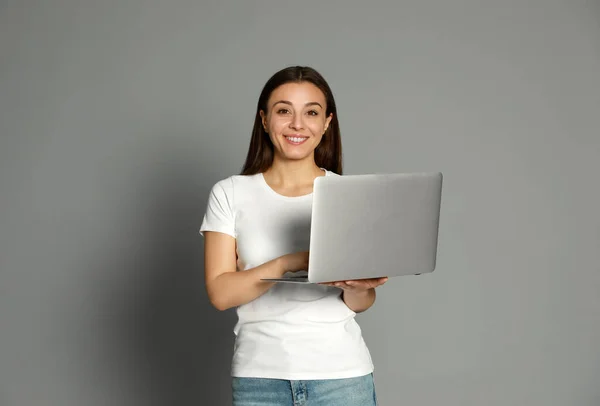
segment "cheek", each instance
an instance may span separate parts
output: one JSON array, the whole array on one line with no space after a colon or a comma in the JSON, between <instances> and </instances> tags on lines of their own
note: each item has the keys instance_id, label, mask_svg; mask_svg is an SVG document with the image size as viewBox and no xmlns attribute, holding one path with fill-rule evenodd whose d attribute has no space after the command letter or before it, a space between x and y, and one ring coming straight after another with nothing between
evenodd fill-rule
<instances>
[{"instance_id":1,"label":"cheek","mask_svg":"<svg viewBox=\"0 0 600 406\"><path fill-rule=\"evenodd\" d=\"M281 132L289 123L289 120L284 117L283 118L279 117L271 120L269 127L271 132L276 134Z\"/></svg>"},{"instance_id":2,"label":"cheek","mask_svg":"<svg viewBox=\"0 0 600 406\"><path fill-rule=\"evenodd\" d=\"M311 124L311 131L316 135L320 136L324 133L325 123L323 120L316 120L312 123Z\"/></svg>"},{"instance_id":3,"label":"cheek","mask_svg":"<svg viewBox=\"0 0 600 406\"><path fill-rule=\"evenodd\" d=\"M281 131L276 130L276 129L271 126L270 130L268 135L270 140L273 145L279 145L282 141Z\"/></svg>"}]
</instances>

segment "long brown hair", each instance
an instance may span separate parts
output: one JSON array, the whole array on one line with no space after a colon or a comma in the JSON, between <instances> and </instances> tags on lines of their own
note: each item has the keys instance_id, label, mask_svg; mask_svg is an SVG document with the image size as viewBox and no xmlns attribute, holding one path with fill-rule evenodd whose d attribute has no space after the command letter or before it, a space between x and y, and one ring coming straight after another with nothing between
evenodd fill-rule
<instances>
[{"instance_id":1,"label":"long brown hair","mask_svg":"<svg viewBox=\"0 0 600 406\"><path fill-rule=\"evenodd\" d=\"M267 113L267 102L272 92L278 87L287 83L294 83L309 82L319 88L324 94L326 101L326 116L333 114L332 119L321 141L315 150L314 155L316 165L333 172L342 175L342 149L339 125L335 101L331 89L321 74L312 68L301 66L292 66L281 70L274 74L266 83L259 97L252 134L246 160L240 175L251 175L264 172L272 165L274 154L274 147L268 135L263 128L260 111Z\"/></svg>"}]
</instances>

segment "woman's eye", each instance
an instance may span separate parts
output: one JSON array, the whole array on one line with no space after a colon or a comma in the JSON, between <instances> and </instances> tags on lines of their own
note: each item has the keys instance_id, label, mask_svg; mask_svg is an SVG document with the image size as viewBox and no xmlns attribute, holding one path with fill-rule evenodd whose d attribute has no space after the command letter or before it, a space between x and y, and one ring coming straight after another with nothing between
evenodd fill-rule
<instances>
[{"instance_id":1,"label":"woman's eye","mask_svg":"<svg viewBox=\"0 0 600 406\"><path fill-rule=\"evenodd\" d=\"M286 114L290 111L287 109L280 109L276 112L279 114Z\"/></svg>"},{"instance_id":2,"label":"woman's eye","mask_svg":"<svg viewBox=\"0 0 600 406\"><path fill-rule=\"evenodd\" d=\"M314 110L312 110L308 112L309 115L316 116L318 115L318 112Z\"/></svg>"}]
</instances>

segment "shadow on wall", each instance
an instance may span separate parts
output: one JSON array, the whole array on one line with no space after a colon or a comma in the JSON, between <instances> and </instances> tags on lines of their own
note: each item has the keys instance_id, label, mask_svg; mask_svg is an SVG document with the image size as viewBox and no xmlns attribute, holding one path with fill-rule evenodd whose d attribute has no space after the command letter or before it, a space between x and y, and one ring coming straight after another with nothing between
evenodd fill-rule
<instances>
[{"instance_id":1,"label":"shadow on wall","mask_svg":"<svg viewBox=\"0 0 600 406\"><path fill-rule=\"evenodd\" d=\"M219 312L210 305L204 288L203 255L203 239L198 233L209 192L214 180L209 174L210 168L198 168L202 163L188 151L165 156L165 151L160 151L160 164L153 163L127 202L136 205L127 212L137 217L124 223L142 225L134 231L125 231L120 241L130 241L127 247L121 247L117 267L124 273L112 272L111 281L101 288L102 307L111 314L103 318L101 352L111 358L100 362L108 367L108 374L120 372L110 387L127 387L130 392L128 398L141 405L226 405L231 403L230 368L234 339L232 330L236 319L234 310Z\"/></svg>"}]
</instances>

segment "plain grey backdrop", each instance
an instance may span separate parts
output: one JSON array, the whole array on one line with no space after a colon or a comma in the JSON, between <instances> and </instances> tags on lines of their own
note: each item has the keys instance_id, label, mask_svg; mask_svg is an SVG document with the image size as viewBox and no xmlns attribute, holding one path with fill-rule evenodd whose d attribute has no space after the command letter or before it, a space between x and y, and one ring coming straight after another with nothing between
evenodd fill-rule
<instances>
[{"instance_id":1,"label":"plain grey backdrop","mask_svg":"<svg viewBox=\"0 0 600 406\"><path fill-rule=\"evenodd\" d=\"M217 180L238 173L245 158L258 94L269 76L286 65L312 65L329 80L338 104L347 174L383 172L442 171L445 176L437 271L430 275L392 279L380 289L376 305L358 318L375 363L378 394L382 405L477 405L596 406L600 404L600 185L600 5L598 1L553 0L352 2L307 0L299 2L2 0L0 4L0 400L2 406L139 405L229 405L229 371L235 314L211 309L203 287L203 242L198 232L210 188Z\"/></svg>"}]
</instances>

